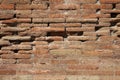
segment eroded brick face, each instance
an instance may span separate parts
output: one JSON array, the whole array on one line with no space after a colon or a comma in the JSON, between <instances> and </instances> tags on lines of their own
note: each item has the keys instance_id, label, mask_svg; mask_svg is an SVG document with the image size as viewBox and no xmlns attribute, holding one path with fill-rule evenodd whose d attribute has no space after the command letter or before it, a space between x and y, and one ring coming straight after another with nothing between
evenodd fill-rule
<instances>
[{"instance_id":1,"label":"eroded brick face","mask_svg":"<svg viewBox=\"0 0 120 80\"><path fill-rule=\"evenodd\" d=\"M120 0L0 0L0 80L120 80Z\"/></svg>"}]
</instances>

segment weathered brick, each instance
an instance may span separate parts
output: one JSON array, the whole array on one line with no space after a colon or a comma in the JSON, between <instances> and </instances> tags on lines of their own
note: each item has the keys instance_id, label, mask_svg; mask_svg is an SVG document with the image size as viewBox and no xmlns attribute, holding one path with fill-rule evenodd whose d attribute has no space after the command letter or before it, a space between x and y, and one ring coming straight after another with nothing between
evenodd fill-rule
<instances>
[{"instance_id":1,"label":"weathered brick","mask_svg":"<svg viewBox=\"0 0 120 80\"><path fill-rule=\"evenodd\" d=\"M30 0L3 0L3 2L1 3L8 4L16 4L14 3L21 4L26 4L30 3Z\"/></svg>"},{"instance_id":2,"label":"weathered brick","mask_svg":"<svg viewBox=\"0 0 120 80\"><path fill-rule=\"evenodd\" d=\"M38 45L48 45L48 42L44 41L34 41L33 44Z\"/></svg>"},{"instance_id":3,"label":"weathered brick","mask_svg":"<svg viewBox=\"0 0 120 80\"><path fill-rule=\"evenodd\" d=\"M9 41L1 40L0 41L0 46L10 45L10 42Z\"/></svg>"},{"instance_id":4,"label":"weathered brick","mask_svg":"<svg viewBox=\"0 0 120 80\"><path fill-rule=\"evenodd\" d=\"M98 69L98 65L75 65L77 66L73 65L68 66L68 69L73 70L97 70Z\"/></svg>"},{"instance_id":5,"label":"weathered brick","mask_svg":"<svg viewBox=\"0 0 120 80\"><path fill-rule=\"evenodd\" d=\"M18 4L16 7L17 10L31 10L32 9L37 10L35 9L39 10L43 10L47 9L47 5L43 4L33 4L29 5L29 4L24 5Z\"/></svg>"},{"instance_id":6,"label":"weathered brick","mask_svg":"<svg viewBox=\"0 0 120 80\"><path fill-rule=\"evenodd\" d=\"M2 59L17 59L15 58L20 59L27 59L31 58L31 55L29 54L4 54L0 57L2 57Z\"/></svg>"},{"instance_id":7,"label":"weathered brick","mask_svg":"<svg viewBox=\"0 0 120 80\"><path fill-rule=\"evenodd\" d=\"M32 10L31 13L32 11L31 17L34 18L47 18L50 13L48 15L48 11L38 10Z\"/></svg>"},{"instance_id":8,"label":"weathered brick","mask_svg":"<svg viewBox=\"0 0 120 80\"><path fill-rule=\"evenodd\" d=\"M96 3L96 0L67 0L64 2L73 3L84 3L82 4L87 3Z\"/></svg>"},{"instance_id":9,"label":"weathered brick","mask_svg":"<svg viewBox=\"0 0 120 80\"><path fill-rule=\"evenodd\" d=\"M2 39L7 40L21 40L19 41L24 40L30 40L32 38L29 36L23 36L25 37L21 36L4 36L6 37L2 37Z\"/></svg>"},{"instance_id":10,"label":"weathered brick","mask_svg":"<svg viewBox=\"0 0 120 80\"><path fill-rule=\"evenodd\" d=\"M68 27L81 27L83 25L80 23L66 23L65 26Z\"/></svg>"},{"instance_id":11,"label":"weathered brick","mask_svg":"<svg viewBox=\"0 0 120 80\"><path fill-rule=\"evenodd\" d=\"M65 1L63 0L50 0L50 3L57 3L55 4L59 3L63 3Z\"/></svg>"},{"instance_id":12,"label":"weathered brick","mask_svg":"<svg viewBox=\"0 0 120 80\"><path fill-rule=\"evenodd\" d=\"M69 35L68 40L73 41L85 40L89 40L89 36L70 36Z\"/></svg>"},{"instance_id":13,"label":"weathered brick","mask_svg":"<svg viewBox=\"0 0 120 80\"><path fill-rule=\"evenodd\" d=\"M14 14L14 11L12 10L0 10L0 19L8 19L13 18Z\"/></svg>"},{"instance_id":14,"label":"weathered brick","mask_svg":"<svg viewBox=\"0 0 120 80\"><path fill-rule=\"evenodd\" d=\"M33 62L33 60L31 59L19 59L18 62L20 64L32 64Z\"/></svg>"},{"instance_id":15,"label":"weathered brick","mask_svg":"<svg viewBox=\"0 0 120 80\"><path fill-rule=\"evenodd\" d=\"M20 31L18 32L23 31L24 31L28 28L24 28L14 27L2 27L1 30L7 32L13 32Z\"/></svg>"},{"instance_id":16,"label":"weathered brick","mask_svg":"<svg viewBox=\"0 0 120 80\"><path fill-rule=\"evenodd\" d=\"M52 22L56 23L59 22L57 23L61 22L65 22L65 19L63 18L43 18L45 19L37 18L33 18L33 22L35 23L39 22L44 23L50 23L48 22L54 23Z\"/></svg>"},{"instance_id":17,"label":"weathered brick","mask_svg":"<svg viewBox=\"0 0 120 80\"><path fill-rule=\"evenodd\" d=\"M17 76L13 77L13 80L25 80L30 79L28 80L33 80L33 79L32 75L15 75Z\"/></svg>"},{"instance_id":18,"label":"weathered brick","mask_svg":"<svg viewBox=\"0 0 120 80\"><path fill-rule=\"evenodd\" d=\"M83 9L112 9L112 5L110 4L100 4L102 5L97 4L93 5L94 4L84 4L82 5Z\"/></svg>"},{"instance_id":19,"label":"weathered brick","mask_svg":"<svg viewBox=\"0 0 120 80\"><path fill-rule=\"evenodd\" d=\"M16 13L16 17L19 18L30 18L31 16L31 10L16 10L15 13Z\"/></svg>"},{"instance_id":20,"label":"weathered brick","mask_svg":"<svg viewBox=\"0 0 120 80\"><path fill-rule=\"evenodd\" d=\"M119 9L120 9L120 4L116 4L116 8Z\"/></svg>"},{"instance_id":21,"label":"weathered brick","mask_svg":"<svg viewBox=\"0 0 120 80\"><path fill-rule=\"evenodd\" d=\"M58 49L56 50L50 50L50 53L54 55L59 55L72 54L81 54L81 50L77 49Z\"/></svg>"},{"instance_id":22,"label":"weathered brick","mask_svg":"<svg viewBox=\"0 0 120 80\"><path fill-rule=\"evenodd\" d=\"M14 70L6 70L2 69L1 71L0 69L0 75L15 75L16 73L16 71Z\"/></svg>"},{"instance_id":23,"label":"weathered brick","mask_svg":"<svg viewBox=\"0 0 120 80\"><path fill-rule=\"evenodd\" d=\"M0 10L13 10L14 8L14 4L1 4L0 6Z\"/></svg>"},{"instance_id":24,"label":"weathered brick","mask_svg":"<svg viewBox=\"0 0 120 80\"><path fill-rule=\"evenodd\" d=\"M106 4L115 3L120 3L120 1L118 0L100 0L101 3L108 3Z\"/></svg>"},{"instance_id":25,"label":"weathered brick","mask_svg":"<svg viewBox=\"0 0 120 80\"><path fill-rule=\"evenodd\" d=\"M16 60L14 59L2 59L0 62L0 63L5 64L15 64L16 62Z\"/></svg>"},{"instance_id":26,"label":"weathered brick","mask_svg":"<svg viewBox=\"0 0 120 80\"><path fill-rule=\"evenodd\" d=\"M68 18L67 17L66 22L89 22L87 23L93 22L97 22L97 19L85 19L73 18Z\"/></svg>"},{"instance_id":27,"label":"weathered brick","mask_svg":"<svg viewBox=\"0 0 120 80\"><path fill-rule=\"evenodd\" d=\"M55 9L62 10L73 10L80 9L80 6L76 4L59 4L61 5L57 5L56 4ZM52 7L53 7L53 6L52 5Z\"/></svg>"},{"instance_id":28,"label":"weathered brick","mask_svg":"<svg viewBox=\"0 0 120 80\"><path fill-rule=\"evenodd\" d=\"M3 50L31 50L32 48L32 46L30 45L14 45L10 46L0 48Z\"/></svg>"},{"instance_id":29,"label":"weathered brick","mask_svg":"<svg viewBox=\"0 0 120 80\"><path fill-rule=\"evenodd\" d=\"M0 54L13 54L15 52L10 51L6 51L2 50L4 51L0 50Z\"/></svg>"}]
</instances>

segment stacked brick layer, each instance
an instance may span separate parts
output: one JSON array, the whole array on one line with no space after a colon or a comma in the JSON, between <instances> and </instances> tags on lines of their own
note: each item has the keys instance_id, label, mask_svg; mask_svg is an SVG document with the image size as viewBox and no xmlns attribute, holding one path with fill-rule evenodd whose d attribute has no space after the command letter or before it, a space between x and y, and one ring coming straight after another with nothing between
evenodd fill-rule
<instances>
[{"instance_id":1,"label":"stacked brick layer","mask_svg":"<svg viewBox=\"0 0 120 80\"><path fill-rule=\"evenodd\" d=\"M0 80L120 80L120 0L0 0Z\"/></svg>"}]
</instances>

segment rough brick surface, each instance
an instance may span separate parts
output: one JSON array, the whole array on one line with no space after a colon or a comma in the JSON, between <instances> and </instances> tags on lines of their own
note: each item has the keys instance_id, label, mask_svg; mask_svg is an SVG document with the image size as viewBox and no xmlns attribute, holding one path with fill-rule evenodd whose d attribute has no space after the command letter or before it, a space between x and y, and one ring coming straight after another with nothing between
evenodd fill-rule
<instances>
[{"instance_id":1,"label":"rough brick surface","mask_svg":"<svg viewBox=\"0 0 120 80\"><path fill-rule=\"evenodd\" d=\"M0 80L120 80L120 0L0 0Z\"/></svg>"}]
</instances>

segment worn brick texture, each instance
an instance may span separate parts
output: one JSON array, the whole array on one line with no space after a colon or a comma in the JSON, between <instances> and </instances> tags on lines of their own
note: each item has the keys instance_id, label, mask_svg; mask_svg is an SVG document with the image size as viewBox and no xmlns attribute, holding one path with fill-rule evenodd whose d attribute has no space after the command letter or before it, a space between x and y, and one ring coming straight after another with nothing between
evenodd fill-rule
<instances>
[{"instance_id":1,"label":"worn brick texture","mask_svg":"<svg viewBox=\"0 0 120 80\"><path fill-rule=\"evenodd\" d=\"M0 80L120 80L120 0L0 0Z\"/></svg>"}]
</instances>

